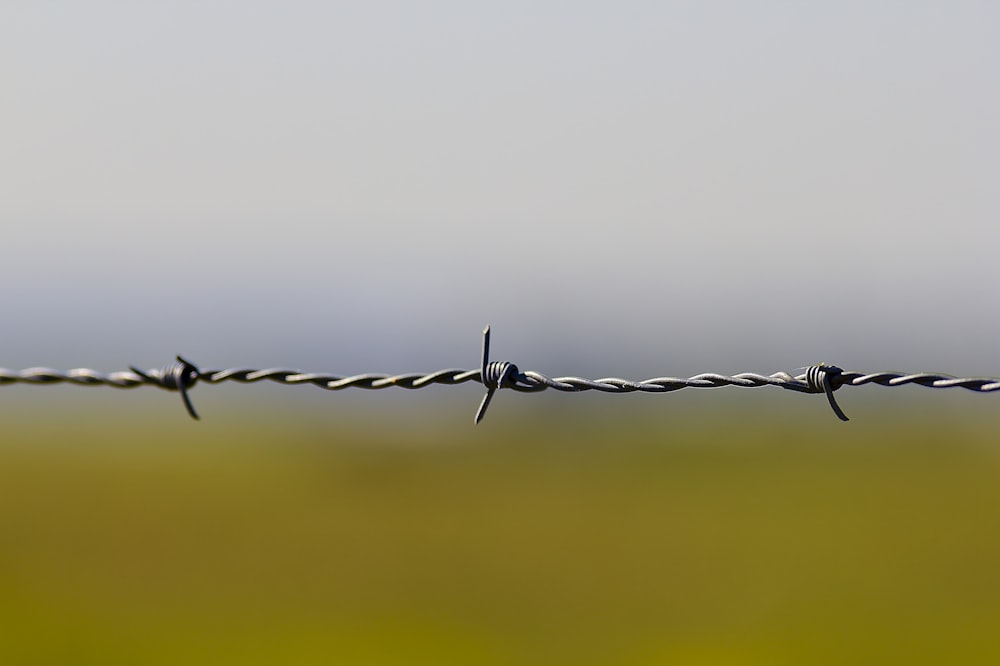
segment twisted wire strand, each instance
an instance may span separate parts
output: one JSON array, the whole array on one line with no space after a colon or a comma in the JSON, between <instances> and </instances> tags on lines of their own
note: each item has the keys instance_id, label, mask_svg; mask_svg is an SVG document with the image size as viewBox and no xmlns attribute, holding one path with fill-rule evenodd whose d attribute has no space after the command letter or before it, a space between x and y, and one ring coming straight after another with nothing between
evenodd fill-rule
<instances>
[{"instance_id":1,"label":"twisted wire strand","mask_svg":"<svg viewBox=\"0 0 1000 666\"><path fill-rule=\"evenodd\" d=\"M33 367L18 371L0 368L0 385L17 383L40 384L47 384L68 383L85 386L109 386L117 388L134 388L151 382L130 371L115 372L106 374L92 369L81 368L64 371L43 367Z\"/></svg>"},{"instance_id":2,"label":"twisted wire strand","mask_svg":"<svg viewBox=\"0 0 1000 666\"><path fill-rule=\"evenodd\" d=\"M66 383L84 386L107 386L124 389L150 385L179 393L188 412L195 419L199 418L190 400L189 391L199 382L214 384L230 381L242 383L271 382L287 385L310 385L331 391L352 388L375 390L393 387L417 389L435 384L454 385L472 382L482 383L487 391L475 415L475 422L480 423L496 393L505 388L520 392L533 393L550 389L567 392L597 391L607 393L665 393L688 388L753 387L772 386L804 393L824 393L836 415L843 421L849 420L834 399L834 392L844 386L861 386L867 384L894 386L913 384L933 388L961 388L982 393L1000 391L1000 378L979 377L961 378L945 374L884 372L874 373L846 372L839 367L823 363L806 368L804 373L794 376L785 372L765 375L749 372L729 376L715 373L703 373L686 378L660 377L639 381L610 377L593 380L570 376L553 378L535 371L522 372L510 361L490 361L490 330L488 326L483 332L482 363L478 370L446 369L424 374L365 374L342 376L283 368L254 369L246 368L202 370L182 357L162 368L146 371L133 367L128 371L105 373L85 368L62 371L44 367L35 367L17 371L0 368L0 385L19 383L43 385Z\"/></svg>"},{"instance_id":3,"label":"twisted wire strand","mask_svg":"<svg viewBox=\"0 0 1000 666\"><path fill-rule=\"evenodd\" d=\"M535 371L526 371L518 374L516 383L508 387L519 392L533 393L549 389L565 392L598 391L608 393L664 393L689 388L752 387L773 386L805 393L816 392L809 386L805 373L794 376L784 372L765 375L749 372L729 376L715 373L702 373L687 378L663 377L635 381L612 377L594 380L571 376L553 378ZM261 369L233 368L217 370L201 370L198 378L201 383L214 384L230 381L241 383L272 382L287 385L309 384L328 390L339 390L348 388L381 389L393 387L417 389L435 384L456 385L471 382L482 383L481 370L445 369L429 373L389 374L363 374L344 377L336 375L281 368ZM131 371L104 373L89 368L80 368L63 371L45 367L34 367L21 370L0 369L0 385L20 383L44 385L63 383L85 386L106 386L125 389L158 384L155 380L142 377ZM959 378L948 374L887 372L869 373L844 371L837 381L838 387L872 384L889 387L915 384L930 388L961 388L980 393L1000 392L1000 378L980 377ZM151 376L159 372L150 370Z\"/></svg>"}]
</instances>

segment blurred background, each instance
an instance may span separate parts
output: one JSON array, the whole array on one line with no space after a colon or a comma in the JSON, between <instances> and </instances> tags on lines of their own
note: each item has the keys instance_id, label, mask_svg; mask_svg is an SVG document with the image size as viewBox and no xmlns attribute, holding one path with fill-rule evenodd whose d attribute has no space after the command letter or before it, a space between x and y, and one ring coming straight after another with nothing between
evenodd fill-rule
<instances>
[{"instance_id":1,"label":"blurred background","mask_svg":"<svg viewBox=\"0 0 1000 666\"><path fill-rule=\"evenodd\" d=\"M795 369L824 360L848 368L998 376L995 283L1000 164L999 8L992 3L432 2L9 3L0 5L0 195L3 367L160 367L180 352L205 368L282 366L347 374L477 367L483 325L494 325L494 356L552 375L644 377ZM822 397L736 389L643 396L501 394L481 427L470 427L481 386L327 393L313 388L225 385L191 392L205 421L189 424L177 397L156 390L2 387L0 455L0 618L0 657L19 663L315 662L388 663L777 663L920 660L995 663L999 542L995 398L956 390L858 388L838 395L852 423L837 423Z\"/></svg>"}]
</instances>

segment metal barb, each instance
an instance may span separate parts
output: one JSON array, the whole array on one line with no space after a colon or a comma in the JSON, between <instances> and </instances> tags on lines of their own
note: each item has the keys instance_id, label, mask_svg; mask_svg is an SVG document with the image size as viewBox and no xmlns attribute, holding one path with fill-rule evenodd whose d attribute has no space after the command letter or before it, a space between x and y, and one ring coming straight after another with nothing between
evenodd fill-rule
<instances>
[{"instance_id":1,"label":"metal barb","mask_svg":"<svg viewBox=\"0 0 1000 666\"><path fill-rule=\"evenodd\" d=\"M814 392L824 392L832 409L841 421L847 422L849 419L839 406L834 397L834 390L840 386L839 381L837 386L833 386L833 378L839 379L843 372L842 368L824 363L821 363L807 368L806 379L809 388Z\"/></svg>"},{"instance_id":2,"label":"metal barb","mask_svg":"<svg viewBox=\"0 0 1000 666\"><path fill-rule=\"evenodd\" d=\"M488 324L483 332L483 345L480 378L487 391L475 415L475 423L478 424L483 418L495 392L505 386L515 387L520 373L516 365L510 362L489 362L490 328Z\"/></svg>"},{"instance_id":3,"label":"metal barb","mask_svg":"<svg viewBox=\"0 0 1000 666\"><path fill-rule=\"evenodd\" d=\"M489 361L489 356L490 338L491 334L489 325L487 325L483 332L483 342L481 362L481 381L487 389L487 391L477 410L474 423L478 425L484 416L495 392L500 386L492 387L487 384L487 368Z\"/></svg>"},{"instance_id":4,"label":"metal barb","mask_svg":"<svg viewBox=\"0 0 1000 666\"><path fill-rule=\"evenodd\" d=\"M177 361L166 366L160 370L151 373L147 373L133 366L129 366L133 372L146 381L168 390L178 390L186 409L190 416L196 420L200 418L193 405L187 389L195 385L201 374L195 365L178 355Z\"/></svg>"}]
</instances>

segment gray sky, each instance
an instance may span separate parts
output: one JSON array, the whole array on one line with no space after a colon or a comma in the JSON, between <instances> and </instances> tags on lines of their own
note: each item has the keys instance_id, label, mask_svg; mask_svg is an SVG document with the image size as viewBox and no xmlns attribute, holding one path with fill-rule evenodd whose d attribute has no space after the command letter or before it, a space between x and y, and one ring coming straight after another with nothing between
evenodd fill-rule
<instances>
[{"instance_id":1,"label":"gray sky","mask_svg":"<svg viewBox=\"0 0 1000 666\"><path fill-rule=\"evenodd\" d=\"M482 325L493 323L495 355L549 373L648 376L705 371L775 371L827 360L851 368L999 374L1000 311L996 308L1000 197L1000 5L993 2L606 2L147 2L5 2L0 9L0 191L3 366L157 366L179 351L206 366L287 365L348 373L476 366Z\"/></svg>"}]
</instances>

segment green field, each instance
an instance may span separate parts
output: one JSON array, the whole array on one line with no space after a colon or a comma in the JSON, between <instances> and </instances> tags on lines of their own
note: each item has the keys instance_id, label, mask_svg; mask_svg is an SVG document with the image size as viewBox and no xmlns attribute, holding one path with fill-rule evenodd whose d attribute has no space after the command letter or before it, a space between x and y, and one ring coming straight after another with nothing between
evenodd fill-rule
<instances>
[{"instance_id":1,"label":"green field","mask_svg":"<svg viewBox=\"0 0 1000 666\"><path fill-rule=\"evenodd\" d=\"M8 411L0 451L0 663L145 664L692 664L999 663L1000 619L1000 415L988 396L968 396L965 401L922 399L854 412L851 424L837 423L820 398L788 412L787 396L774 393L770 410L723 401L666 415L642 403L550 403L534 414L506 395L478 429L471 426L473 395L467 413L408 414L390 421L374 413L261 405L203 408L204 423L184 421L179 401L123 419L110 401L97 413Z\"/></svg>"}]
</instances>

